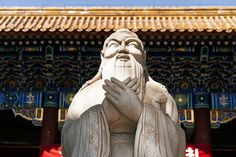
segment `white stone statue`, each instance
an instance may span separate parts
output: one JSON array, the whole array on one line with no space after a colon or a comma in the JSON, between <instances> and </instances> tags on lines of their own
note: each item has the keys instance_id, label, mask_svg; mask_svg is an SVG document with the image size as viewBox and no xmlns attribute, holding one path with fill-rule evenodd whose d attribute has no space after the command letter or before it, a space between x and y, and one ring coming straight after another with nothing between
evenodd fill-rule
<instances>
[{"instance_id":1,"label":"white stone statue","mask_svg":"<svg viewBox=\"0 0 236 157\"><path fill-rule=\"evenodd\" d=\"M178 113L176 105L173 99L166 89L163 85L151 79L146 68L146 54L141 41L136 34L126 29L120 29L108 37L105 42L101 54L102 61L98 72L94 78L86 82L85 84L75 96L69 108L67 119L64 125L62 133L62 153L64 157L184 157L185 153L185 135L178 123Z\"/></svg>"}]
</instances>

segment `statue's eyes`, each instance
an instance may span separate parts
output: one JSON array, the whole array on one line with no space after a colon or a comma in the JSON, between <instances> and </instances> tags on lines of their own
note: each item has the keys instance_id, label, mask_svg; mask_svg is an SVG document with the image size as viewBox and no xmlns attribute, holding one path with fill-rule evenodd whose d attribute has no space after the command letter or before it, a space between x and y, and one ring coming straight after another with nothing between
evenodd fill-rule
<instances>
[{"instance_id":1,"label":"statue's eyes","mask_svg":"<svg viewBox=\"0 0 236 157\"><path fill-rule=\"evenodd\" d=\"M111 41L108 43L108 47L118 47L120 45L115 41Z\"/></svg>"},{"instance_id":2,"label":"statue's eyes","mask_svg":"<svg viewBox=\"0 0 236 157\"><path fill-rule=\"evenodd\" d=\"M133 41L131 42L129 42L128 45L130 47L139 48L139 44L137 42Z\"/></svg>"}]
</instances>

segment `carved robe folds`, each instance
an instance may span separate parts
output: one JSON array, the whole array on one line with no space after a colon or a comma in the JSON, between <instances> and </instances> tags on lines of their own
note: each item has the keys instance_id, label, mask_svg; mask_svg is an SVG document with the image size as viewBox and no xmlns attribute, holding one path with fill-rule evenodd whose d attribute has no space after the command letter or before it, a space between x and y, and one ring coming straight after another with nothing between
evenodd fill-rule
<instances>
[{"instance_id":1,"label":"carved robe folds","mask_svg":"<svg viewBox=\"0 0 236 157\"><path fill-rule=\"evenodd\" d=\"M185 137L184 132L177 123L178 119L178 113L176 105L173 99L167 91L165 87L159 83L152 80L148 73L146 65L146 52L141 41L136 34L127 29L119 29L105 40L101 54L101 63L97 74L83 86L73 99L68 111L67 119L62 131L62 152L64 157L183 157L185 150Z\"/></svg>"},{"instance_id":2,"label":"carved robe folds","mask_svg":"<svg viewBox=\"0 0 236 157\"><path fill-rule=\"evenodd\" d=\"M154 99L150 98L150 96L156 95L160 94L148 88L145 90L151 94L146 94L143 102L144 106L143 111L138 122L133 146L133 157L183 157L185 149L185 137L184 132L176 122L176 108L175 104L169 102L164 105L168 106L161 107L156 104ZM81 115L79 119L73 120L68 120L65 124L63 130L62 136L63 154L64 157L115 157L118 155L112 154L111 137L108 124L105 113L101 105L96 105L91 107ZM91 96L96 93L92 92L89 94ZM164 109L166 112L161 111ZM87 101L91 101L88 98Z\"/></svg>"}]
</instances>

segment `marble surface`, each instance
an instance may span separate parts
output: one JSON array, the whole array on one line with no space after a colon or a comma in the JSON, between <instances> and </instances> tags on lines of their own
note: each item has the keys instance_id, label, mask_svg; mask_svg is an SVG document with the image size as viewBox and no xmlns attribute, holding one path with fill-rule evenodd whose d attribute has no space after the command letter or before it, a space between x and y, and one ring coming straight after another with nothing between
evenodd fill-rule
<instances>
[{"instance_id":1,"label":"marble surface","mask_svg":"<svg viewBox=\"0 0 236 157\"><path fill-rule=\"evenodd\" d=\"M102 61L97 74L91 80L87 81L75 96L69 108L67 119L62 132L62 152L64 157L143 157L183 157L185 150L185 136L184 132L178 124L178 113L176 105L172 97L163 85L153 80L149 75L146 65L146 54L142 42L136 34L126 29L119 29L105 40L101 56Z\"/></svg>"}]
</instances>

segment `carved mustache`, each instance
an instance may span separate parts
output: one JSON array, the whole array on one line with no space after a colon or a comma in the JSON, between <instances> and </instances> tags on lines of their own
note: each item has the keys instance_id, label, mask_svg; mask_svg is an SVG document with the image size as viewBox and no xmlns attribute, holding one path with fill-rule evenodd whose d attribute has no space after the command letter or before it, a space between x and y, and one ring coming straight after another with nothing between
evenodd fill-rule
<instances>
[{"instance_id":1,"label":"carved mustache","mask_svg":"<svg viewBox=\"0 0 236 157\"><path fill-rule=\"evenodd\" d=\"M116 58L119 59L125 59L129 60L130 58L128 54L118 54Z\"/></svg>"}]
</instances>

